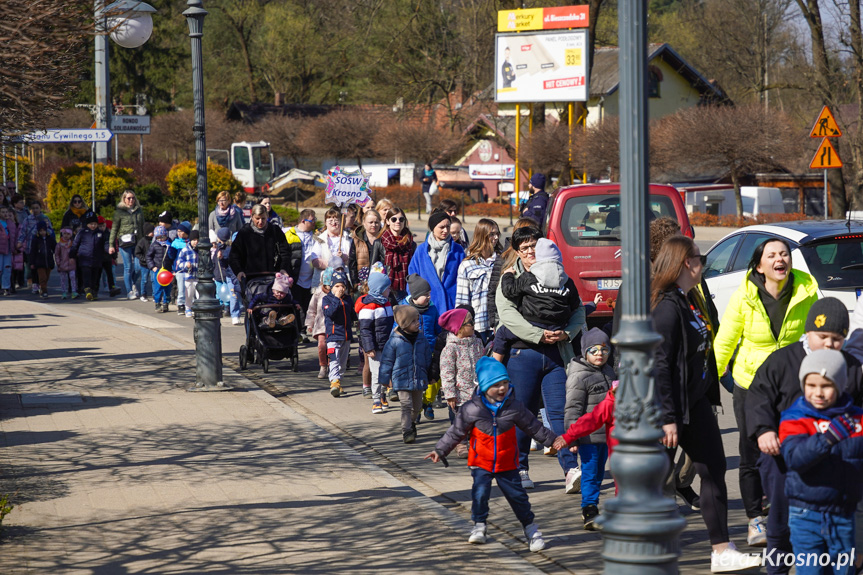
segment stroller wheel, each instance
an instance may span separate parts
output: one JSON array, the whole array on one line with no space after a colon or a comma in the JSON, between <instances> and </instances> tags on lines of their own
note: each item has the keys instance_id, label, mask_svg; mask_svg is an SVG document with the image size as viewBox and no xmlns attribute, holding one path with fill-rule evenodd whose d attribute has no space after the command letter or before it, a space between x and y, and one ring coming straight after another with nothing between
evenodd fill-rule
<instances>
[{"instance_id":1,"label":"stroller wheel","mask_svg":"<svg viewBox=\"0 0 863 575\"><path fill-rule=\"evenodd\" d=\"M269 359L265 356L264 356L261 361L262 368L264 373L268 373L269 369Z\"/></svg>"},{"instance_id":2,"label":"stroller wheel","mask_svg":"<svg viewBox=\"0 0 863 575\"><path fill-rule=\"evenodd\" d=\"M295 349L293 357L292 358L292 369L294 372L298 372L299 368L298 361L298 354L296 350Z\"/></svg>"},{"instance_id":3,"label":"stroller wheel","mask_svg":"<svg viewBox=\"0 0 863 575\"><path fill-rule=\"evenodd\" d=\"M241 370L245 370L247 366L247 349L245 345L240 347L239 354L239 361Z\"/></svg>"}]
</instances>

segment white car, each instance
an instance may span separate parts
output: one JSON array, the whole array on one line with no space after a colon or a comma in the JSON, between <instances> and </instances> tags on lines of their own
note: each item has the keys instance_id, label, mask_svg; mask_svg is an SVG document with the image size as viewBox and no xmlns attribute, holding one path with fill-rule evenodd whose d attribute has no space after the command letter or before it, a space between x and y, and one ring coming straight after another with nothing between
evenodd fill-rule
<instances>
[{"instance_id":1,"label":"white car","mask_svg":"<svg viewBox=\"0 0 863 575\"><path fill-rule=\"evenodd\" d=\"M863 220L802 220L774 224L752 225L734 231L715 244L707 253L703 272L721 320L732 295L744 281L749 262L756 247L769 238L782 238L792 247L792 268L812 274L819 286L819 297L836 296L852 312L863 287Z\"/></svg>"}]
</instances>

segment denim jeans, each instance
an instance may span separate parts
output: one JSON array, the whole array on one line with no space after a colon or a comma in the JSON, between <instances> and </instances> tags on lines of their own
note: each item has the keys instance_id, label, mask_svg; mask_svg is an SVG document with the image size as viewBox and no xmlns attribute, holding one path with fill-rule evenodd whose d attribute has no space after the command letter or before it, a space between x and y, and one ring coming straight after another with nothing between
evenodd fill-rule
<instances>
[{"instance_id":1,"label":"denim jeans","mask_svg":"<svg viewBox=\"0 0 863 575\"><path fill-rule=\"evenodd\" d=\"M514 470L495 473L479 468L472 469L473 484L471 492L472 498L471 517L472 521L486 523L489 513L489 500L491 493L491 486L492 478L496 479L498 486L523 527L529 525L534 522L534 515L531 509L527 493L522 486L518 471Z\"/></svg>"},{"instance_id":2,"label":"denim jeans","mask_svg":"<svg viewBox=\"0 0 863 575\"><path fill-rule=\"evenodd\" d=\"M10 289L11 285L12 271L12 254L0 254L0 288L5 289Z\"/></svg>"},{"instance_id":3,"label":"denim jeans","mask_svg":"<svg viewBox=\"0 0 863 575\"><path fill-rule=\"evenodd\" d=\"M148 285L152 286L152 274L154 273L149 268L142 266L136 258L135 264L140 282L139 296L146 296ZM152 287L150 291L152 292Z\"/></svg>"},{"instance_id":4,"label":"denim jeans","mask_svg":"<svg viewBox=\"0 0 863 575\"><path fill-rule=\"evenodd\" d=\"M119 250L123 264L124 269L123 276L126 293L132 292L137 280L140 267L140 264L134 254L134 246L129 247L120 247Z\"/></svg>"},{"instance_id":5,"label":"denim jeans","mask_svg":"<svg viewBox=\"0 0 863 575\"><path fill-rule=\"evenodd\" d=\"M556 435L561 435L564 431L564 409L566 393L566 372L555 346L545 346L544 352L533 349L512 349L507 367L516 399L522 402L534 414L538 413L541 396L543 398L549 424ZM517 429L516 434L520 455L520 468L529 470L528 459L530 451L530 436L524 433L521 429ZM570 469L578 467L576 455L565 449L558 452L557 457L564 474Z\"/></svg>"},{"instance_id":6,"label":"denim jeans","mask_svg":"<svg viewBox=\"0 0 863 575\"><path fill-rule=\"evenodd\" d=\"M767 537L766 548L768 553L775 549L774 555L780 557L785 553L792 553L789 524L789 505L785 490L786 476L787 470L782 456L772 456L762 452L757 463L763 488L770 504L770 509L767 518ZM768 575L778 575L790 573L790 567L778 562L769 562L765 565Z\"/></svg>"},{"instance_id":7,"label":"denim jeans","mask_svg":"<svg viewBox=\"0 0 863 575\"><path fill-rule=\"evenodd\" d=\"M831 561L836 562L839 553L850 553L854 545L854 535L855 527L854 515L844 516L805 509L789 505L789 524L791 531L791 542L795 554L799 559L801 554L829 554ZM810 560L808 565L796 565L796 575L826 575L832 573L840 574L853 573L853 569L849 566L833 569L829 566L814 566Z\"/></svg>"},{"instance_id":8,"label":"denim jeans","mask_svg":"<svg viewBox=\"0 0 863 575\"><path fill-rule=\"evenodd\" d=\"M185 292L185 279L187 274L184 272L175 272L174 275L176 281L177 293L177 299L176 301L178 306L185 305L186 301Z\"/></svg>"},{"instance_id":9,"label":"denim jeans","mask_svg":"<svg viewBox=\"0 0 863 575\"><path fill-rule=\"evenodd\" d=\"M156 274L153 274L152 284L153 288L153 295L155 303L163 303L167 304L170 299L170 286L163 286L159 284L156 278Z\"/></svg>"},{"instance_id":10,"label":"denim jeans","mask_svg":"<svg viewBox=\"0 0 863 575\"><path fill-rule=\"evenodd\" d=\"M604 443L588 444L578 446L578 453L581 458L581 469L582 473L581 484L582 499L581 504L582 508L591 505L598 505L601 485L604 475L605 467L608 456L608 446Z\"/></svg>"}]
</instances>

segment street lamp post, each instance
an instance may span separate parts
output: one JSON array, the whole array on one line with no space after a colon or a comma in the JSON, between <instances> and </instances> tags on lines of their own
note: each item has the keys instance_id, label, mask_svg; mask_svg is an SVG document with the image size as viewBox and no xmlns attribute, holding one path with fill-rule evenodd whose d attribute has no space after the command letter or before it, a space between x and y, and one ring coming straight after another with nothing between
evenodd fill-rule
<instances>
[{"instance_id":1,"label":"street lamp post","mask_svg":"<svg viewBox=\"0 0 863 575\"><path fill-rule=\"evenodd\" d=\"M201 232L198 247L197 291L199 296L192 305L195 319L194 337L196 348L196 383L192 390L199 391L214 391L228 389L223 383L221 339L220 326L221 306L215 296L216 292L211 255L211 244L206 226L209 211L206 160L202 48L203 22L208 12L203 8L201 0L187 0L188 9L182 13L187 19L191 44L194 110L194 124L193 131L195 136L198 210L198 224Z\"/></svg>"},{"instance_id":2,"label":"street lamp post","mask_svg":"<svg viewBox=\"0 0 863 575\"><path fill-rule=\"evenodd\" d=\"M649 281L647 210L648 206L648 103L646 91L647 69L647 0L631 0L619 4L620 134L622 243L622 275L625 286L622 320L614 342L621 348L620 385L617 392L614 435L620 441L611 460L611 469L619 488L619 495L606 503L602 522L604 573L608 575L665 575L678 573L679 535L685 526L685 520L679 515L675 502L663 496L662 488L670 460L659 442L661 415L655 396L655 386L652 374L654 348L661 342L661 336L654 331L648 303Z\"/></svg>"}]
</instances>

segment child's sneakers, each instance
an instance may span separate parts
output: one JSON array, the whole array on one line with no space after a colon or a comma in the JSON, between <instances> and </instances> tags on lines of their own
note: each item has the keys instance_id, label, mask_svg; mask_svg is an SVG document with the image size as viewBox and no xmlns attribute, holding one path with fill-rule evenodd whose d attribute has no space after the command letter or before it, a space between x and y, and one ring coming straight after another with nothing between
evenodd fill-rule
<instances>
[{"instance_id":1,"label":"child's sneakers","mask_svg":"<svg viewBox=\"0 0 863 575\"><path fill-rule=\"evenodd\" d=\"M429 421L434 420L435 416L434 411L432 405L427 405L423 410L423 414L426 419L431 420Z\"/></svg>"},{"instance_id":2,"label":"child's sneakers","mask_svg":"<svg viewBox=\"0 0 863 575\"><path fill-rule=\"evenodd\" d=\"M185 317L188 318L193 318L194 316L193 312L191 309L187 309L185 312Z\"/></svg>"},{"instance_id":3,"label":"child's sneakers","mask_svg":"<svg viewBox=\"0 0 863 575\"><path fill-rule=\"evenodd\" d=\"M163 311L163 307L161 303L160 302L156 302L155 305L155 313L162 313Z\"/></svg>"},{"instance_id":4,"label":"child's sneakers","mask_svg":"<svg viewBox=\"0 0 863 575\"><path fill-rule=\"evenodd\" d=\"M395 390L391 388L387 388L387 394L390 402L397 402L399 401L398 392Z\"/></svg>"},{"instance_id":5,"label":"child's sneakers","mask_svg":"<svg viewBox=\"0 0 863 575\"><path fill-rule=\"evenodd\" d=\"M384 392L381 396L380 400L383 412L387 412L389 408L389 404L385 394Z\"/></svg>"},{"instance_id":6,"label":"child's sneakers","mask_svg":"<svg viewBox=\"0 0 863 575\"><path fill-rule=\"evenodd\" d=\"M524 528L524 532L528 541L530 552L537 552L545 548L545 543L541 533L538 527L534 522Z\"/></svg>"},{"instance_id":7,"label":"child's sneakers","mask_svg":"<svg viewBox=\"0 0 863 575\"><path fill-rule=\"evenodd\" d=\"M328 367L326 366L321 366L317 377L319 379L326 379L328 375Z\"/></svg>"},{"instance_id":8,"label":"child's sneakers","mask_svg":"<svg viewBox=\"0 0 863 575\"><path fill-rule=\"evenodd\" d=\"M266 321L266 325L271 329L275 327L276 323L277 316L277 312L275 310L271 310L268 314Z\"/></svg>"},{"instance_id":9,"label":"child's sneakers","mask_svg":"<svg viewBox=\"0 0 863 575\"><path fill-rule=\"evenodd\" d=\"M565 493L567 494L580 493L580 485L582 473L580 468L575 467L568 470L566 474L566 478Z\"/></svg>"},{"instance_id":10,"label":"child's sneakers","mask_svg":"<svg viewBox=\"0 0 863 575\"><path fill-rule=\"evenodd\" d=\"M41 291L41 296L43 299L47 299L49 296L47 292L48 291L43 291L42 293Z\"/></svg>"},{"instance_id":11,"label":"child's sneakers","mask_svg":"<svg viewBox=\"0 0 863 575\"><path fill-rule=\"evenodd\" d=\"M415 443L417 436L416 425L412 425L410 429L404 432L403 433L403 442L406 444L411 444Z\"/></svg>"},{"instance_id":12,"label":"child's sneakers","mask_svg":"<svg viewBox=\"0 0 863 575\"><path fill-rule=\"evenodd\" d=\"M532 489L535 487L534 483L530 478L527 469L520 469L519 473L521 484L524 489Z\"/></svg>"},{"instance_id":13,"label":"child's sneakers","mask_svg":"<svg viewBox=\"0 0 863 575\"><path fill-rule=\"evenodd\" d=\"M363 386L363 391L362 391L364 400L365 399L372 399L373 397L372 391L370 386Z\"/></svg>"},{"instance_id":14,"label":"child's sneakers","mask_svg":"<svg viewBox=\"0 0 863 575\"><path fill-rule=\"evenodd\" d=\"M739 552L733 542L729 542L727 548L721 552L711 551L711 573L735 572L750 569L760 568L762 565L762 558L760 553L755 555Z\"/></svg>"},{"instance_id":15,"label":"child's sneakers","mask_svg":"<svg viewBox=\"0 0 863 575\"><path fill-rule=\"evenodd\" d=\"M34 295L39 293L39 285L37 284L32 284L31 287L31 293L34 294Z\"/></svg>"},{"instance_id":16,"label":"child's sneakers","mask_svg":"<svg viewBox=\"0 0 863 575\"><path fill-rule=\"evenodd\" d=\"M86 294L85 296L88 301L95 301L97 298L92 291L88 288L85 292Z\"/></svg>"},{"instance_id":17,"label":"child's sneakers","mask_svg":"<svg viewBox=\"0 0 863 575\"><path fill-rule=\"evenodd\" d=\"M181 315L185 315L185 305L179 304L181 305L177 305L177 314L183 316Z\"/></svg>"},{"instance_id":18,"label":"child's sneakers","mask_svg":"<svg viewBox=\"0 0 863 575\"><path fill-rule=\"evenodd\" d=\"M487 537L487 528L485 522L476 522L469 536L468 542L472 544L482 544L486 543Z\"/></svg>"},{"instance_id":19,"label":"child's sneakers","mask_svg":"<svg viewBox=\"0 0 863 575\"><path fill-rule=\"evenodd\" d=\"M381 403L378 399L373 402L372 414L379 414L383 413L383 411Z\"/></svg>"},{"instance_id":20,"label":"child's sneakers","mask_svg":"<svg viewBox=\"0 0 863 575\"><path fill-rule=\"evenodd\" d=\"M330 385L330 392L333 397L337 398L341 395L342 389L341 390L340 380L333 380Z\"/></svg>"},{"instance_id":21,"label":"child's sneakers","mask_svg":"<svg viewBox=\"0 0 863 575\"><path fill-rule=\"evenodd\" d=\"M588 505L582 508L583 526L584 530L591 531L595 531L599 530L595 522L599 514L598 509L596 505Z\"/></svg>"},{"instance_id":22,"label":"child's sneakers","mask_svg":"<svg viewBox=\"0 0 863 575\"><path fill-rule=\"evenodd\" d=\"M74 290L71 294L71 299L77 299L79 296L80 295L76 292Z\"/></svg>"},{"instance_id":23,"label":"child's sneakers","mask_svg":"<svg viewBox=\"0 0 863 575\"><path fill-rule=\"evenodd\" d=\"M766 546L766 528L767 526L765 518L759 516L749 520L747 542L751 546Z\"/></svg>"},{"instance_id":24,"label":"child's sneakers","mask_svg":"<svg viewBox=\"0 0 863 575\"><path fill-rule=\"evenodd\" d=\"M62 300L64 300L68 299L68 292L62 292L61 297Z\"/></svg>"}]
</instances>

